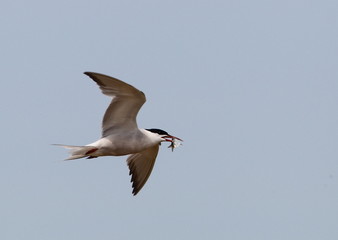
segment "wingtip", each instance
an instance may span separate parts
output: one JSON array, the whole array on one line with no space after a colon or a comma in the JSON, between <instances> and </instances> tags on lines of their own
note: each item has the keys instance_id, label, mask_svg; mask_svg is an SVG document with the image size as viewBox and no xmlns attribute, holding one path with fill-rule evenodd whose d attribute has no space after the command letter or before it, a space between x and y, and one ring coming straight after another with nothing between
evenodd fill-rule
<instances>
[{"instance_id":1,"label":"wingtip","mask_svg":"<svg viewBox=\"0 0 338 240\"><path fill-rule=\"evenodd\" d=\"M83 73L93 80L99 84L98 75L103 75L98 73L93 72L89 72L87 71Z\"/></svg>"},{"instance_id":2,"label":"wingtip","mask_svg":"<svg viewBox=\"0 0 338 240\"><path fill-rule=\"evenodd\" d=\"M135 196L137 195L139 191L138 191L134 189L133 189L132 193L134 197Z\"/></svg>"},{"instance_id":3,"label":"wingtip","mask_svg":"<svg viewBox=\"0 0 338 240\"><path fill-rule=\"evenodd\" d=\"M94 72L89 72L88 71L84 72L85 75L89 76Z\"/></svg>"},{"instance_id":4,"label":"wingtip","mask_svg":"<svg viewBox=\"0 0 338 240\"><path fill-rule=\"evenodd\" d=\"M111 77L110 76L95 72L91 72L87 71L85 72L84 73L84 74L91 78L95 81L96 81L100 78L98 77L104 77L113 78Z\"/></svg>"}]
</instances>

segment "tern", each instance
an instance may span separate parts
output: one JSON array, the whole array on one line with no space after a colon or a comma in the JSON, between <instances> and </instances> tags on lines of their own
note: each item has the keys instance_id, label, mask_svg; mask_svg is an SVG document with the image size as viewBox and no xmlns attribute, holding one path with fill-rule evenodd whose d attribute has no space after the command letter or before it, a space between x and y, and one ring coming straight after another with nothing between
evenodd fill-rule
<instances>
[{"instance_id":1,"label":"tern","mask_svg":"<svg viewBox=\"0 0 338 240\"><path fill-rule=\"evenodd\" d=\"M105 156L117 156L130 155L127 159L127 164L129 168L131 177L133 195L135 195L142 189L149 177L153 168L159 149L160 142L171 142L170 147L174 148L178 145L177 141L184 141L181 139L171 135L165 131L157 128L145 129L138 128L136 118L139 111L142 106L146 101L145 94L141 91L130 85L118 79L98 73L90 72L84 73L97 83L103 94L112 97L112 100L104 115L102 123L102 136L99 140L84 146L78 146L55 144L70 149L70 157L65 160L71 160L85 158L90 159Z\"/></svg>"}]
</instances>

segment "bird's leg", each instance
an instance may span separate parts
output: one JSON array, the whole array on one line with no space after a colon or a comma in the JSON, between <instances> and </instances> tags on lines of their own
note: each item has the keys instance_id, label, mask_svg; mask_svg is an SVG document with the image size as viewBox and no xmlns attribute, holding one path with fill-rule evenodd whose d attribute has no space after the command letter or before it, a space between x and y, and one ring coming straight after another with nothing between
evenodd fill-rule
<instances>
[{"instance_id":1,"label":"bird's leg","mask_svg":"<svg viewBox=\"0 0 338 240\"><path fill-rule=\"evenodd\" d=\"M97 156L91 156L88 154L90 154L98 150L98 148L93 148L95 149L92 149L86 152L85 155L89 155L87 158L88 159L97 158Z\"/></svg>"}]
</instances>

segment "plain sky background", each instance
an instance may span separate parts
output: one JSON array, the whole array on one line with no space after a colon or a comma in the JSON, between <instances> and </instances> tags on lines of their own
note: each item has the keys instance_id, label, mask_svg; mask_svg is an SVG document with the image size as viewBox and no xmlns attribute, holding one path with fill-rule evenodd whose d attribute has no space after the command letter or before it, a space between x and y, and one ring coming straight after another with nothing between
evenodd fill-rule
<instances>
[{"instance_id":1,"label":"plain sky background","mask_svg":"<svg viewBox=\"0 0 338 240\"><path fill-rule=\"evenodd\" d=\"M338 8L338 2L333 0L256 0L190 1L184 0L162 1L91 1L69 0L47 1L2 0L0 6L1 131L0 206L0 240L30 240L153 239L310 240L333 240L338 239ZM49 145L55 143L85 145L100 138L101 119L110 99L101 94L95 83L82 73L85 71L94 71L120 78L145 92L148 100L138 115L139 127L160 128L185 140L184 145L172 151L163 143L152 174L144 188L136 197L132 196L130 180L124 157L107 157L91 160L63 161L68 155L66 150Z\"/></svg>"}]
</instances>

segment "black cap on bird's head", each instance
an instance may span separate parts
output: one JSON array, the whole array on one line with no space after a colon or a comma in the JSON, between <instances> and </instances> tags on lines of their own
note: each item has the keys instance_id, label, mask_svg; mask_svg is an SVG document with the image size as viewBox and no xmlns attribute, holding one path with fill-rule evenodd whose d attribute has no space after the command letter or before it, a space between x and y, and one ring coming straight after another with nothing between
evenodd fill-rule
<instances>
[{"instance_id":1,"label":"black cap on bird's head","mask_svg":"<svg viewBox=\"0 0 338 240\"><path fill-rule=\"evenodd\" d=\"M175 139L182 141L184 141L179 138L174 136L173 136L169 134L165 131L160 129L153 128L151 129L145 129L148 131L159 134L160 135L164 137L161 137L165 140L163 141L173 142L174 138Z\"/></svg>"},{"instance_id":2,"label":"black cap on bird's head","mask_svg":"<svg viewBox=\"0 0 338 240\"><path fill-rule=\"evenodd\" d=\"M156 133L160 135L169 135L166 131L159 129L154 128L150 129L145 129L151 132Z\"/></svg>"}]
</instances>

